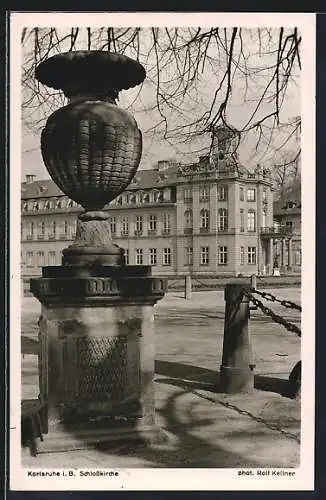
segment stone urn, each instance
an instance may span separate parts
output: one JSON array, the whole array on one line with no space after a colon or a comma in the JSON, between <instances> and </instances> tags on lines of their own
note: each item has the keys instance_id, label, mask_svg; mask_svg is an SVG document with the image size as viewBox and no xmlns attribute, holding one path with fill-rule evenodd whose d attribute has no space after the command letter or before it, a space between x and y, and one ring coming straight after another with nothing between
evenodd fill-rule
<instances>
[{"instance_id":1,"label":"stone urn","mask_svg":"<svg viewBox=\"0 0 326 500\"><path fill-rule=\"evenodd\" d=\"M123 250L112 242L106 205L126 189L136 172L141 158L142 136L134 118L115 104L119 91L135 86L145 79L145 71L141 64L122 55L95 51L81 51L57 55L41 63L36 70L36 78L45 85L62 90L69 101L68 105L56 111L50 116L42 133L41 146L44 162L51 177L64 193L83 207L85 211L78 216L76 241L63 251L62 266L46 266L42 268L42 277L31 279L31 292L41 302L42 310L39 325L39 375L40 397L45 409L47 436L41 445L43 452L61 451L86 448L123 440L156 439L161 433L155 422L154 374L155 367L154 304L164 296L166 280L152 276L150 266L124 265Z\"/></svg>"},{"instance_id":2,"label":"stone urn","mask_svg":"<svg viewBox=\"0 0 326 500\"><path fill-rule=\"evenodd\" d=\"M67 105L54 112L48 119L41 137L41 149L44 163L52 179L65 194L84 208L84 212L78 217L76 239L72 245L63 251L63 265L91 265L95 263L109 265L122 265L124 261L123 250L112 243L108 219L109 215L103 208L127 188L136 172L140 162L142 150L142 135L133 116L115 104L121 90L130 88L142 83L146 75L144 67L138 62L121 54L99 51L76 51L56 55L42 62L36 69L35 77L42 83L49 87L62 90L69 101Z\"/></svg>"}]
</instances>

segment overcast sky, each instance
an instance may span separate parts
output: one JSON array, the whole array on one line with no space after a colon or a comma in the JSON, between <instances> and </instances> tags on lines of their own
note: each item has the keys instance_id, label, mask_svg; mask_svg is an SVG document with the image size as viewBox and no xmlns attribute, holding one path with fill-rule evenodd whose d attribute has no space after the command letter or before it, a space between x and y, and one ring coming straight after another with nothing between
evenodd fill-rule
<instances>
[{"instance_id":1,"label":"overcast sky","mask_svg":"<svg viewBox=\"0 0 326 500\"><path fill-rule=\"evenodd\" d=\"M154 81L146 81L132 108L133 113L143 134L143 153L140 168L151 168L158 160L175 159L186 162L195 161L200 154L201 147L209 145L210 139L209 135L198 140L194 140L189 144L184 145L175 140L173 145L163 139L158 129L151 130L154 124L160 120L157 110L147 110L154 104L156 87ZM32 132L23 127L22 132L22 173L23 177L27 174L34 174L41 180L49 177L42 160L40 149L40 132ZM182 111L189 116L203 113L208 108L218 82L218 73L207 72L202 75L196 94L190 93L189 98L183 105ZM232 100L228 110L228 120L236 128L242 127L256 103L249 99L244 99L243 83L240 79L232 84ZM255 149L257 133L249 133L244 138L240 147L240 161L250 168L254 167L256 163L261 162L262 147L257 153ZM282 107L282 121L286 121L300 114L300 90L298 82L289 85L289 94ZM132 89L121 93L119 102L120 106L126 108L138 93L139 89ZM181 119L181 110L179 116L175 111L171 119L171 123L177 123ZM261 115L270 111L272 104L265 103L261 110ZM265 152L263 162L270 162L273 155ZM276 134L275 140L277 144L282 142L281 134ZM255 93L254 85L249 90L249 97ZM269 64L268 58L265 65Z\"/></svg>"}]
</instances>

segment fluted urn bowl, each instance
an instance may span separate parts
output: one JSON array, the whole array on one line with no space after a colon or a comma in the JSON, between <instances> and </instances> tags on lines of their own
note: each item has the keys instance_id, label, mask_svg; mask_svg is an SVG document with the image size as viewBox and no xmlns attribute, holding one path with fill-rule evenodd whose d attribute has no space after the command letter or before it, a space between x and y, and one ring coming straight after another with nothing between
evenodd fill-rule
<instances>
[{"instance_id":1,"label":"fluted urn bowl","mask_svg":"<svg viewBox=\"0 0 326 500\"><path fill-rule=\"evenodd\" d=\"M147 74L140 63L123 55L100 51L76 51L56 55L44 61L37 67L35 75L40 82L55 89L62 89L70 103L54 112L48 119L41 137L41 147L43 160L52 179L65 194L88 210L99 210L126 189L136 172L140 162L142 150L142 135L133 116L116 105L115 101L120 90L136 86L142 82Z\"/></svg>"}]
</instances>

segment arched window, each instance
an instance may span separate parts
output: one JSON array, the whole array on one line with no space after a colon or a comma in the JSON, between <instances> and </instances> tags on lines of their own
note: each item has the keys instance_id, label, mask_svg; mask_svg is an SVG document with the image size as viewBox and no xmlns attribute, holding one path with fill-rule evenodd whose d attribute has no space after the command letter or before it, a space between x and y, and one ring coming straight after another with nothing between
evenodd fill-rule
<instances>
[{"instance_id":1,"label":"arched window","mask_svg":"<svg viewBox=\"0 0 326 500\"><path fill-rule=\"evenodd\" d=\"M56 235L56 222L54 219L50 225L50 232L49 237L50 239L54 239Z\"/></svg>"},{"instance_id":2,"label":"arched window","mask_svg":"<svg viewBox=\"0 0 326 500\"><path fill-rule=\"evenodd\" d=\"M228 209L224 208L220 208L219 211L218 225L219 231L227 231L228 229Z\"/></svg>"},{"instance_id":3,"label":"arched window","mask_svg":"<svg viewBox=\"0 0 326 500\"><path fill-rule=\"evenodd\" d=\"M209 210L207 209L202 209L200 212L200 229L203 230L207 231L209 228Z\"/></svg>"},{"instance_id":4,"label":"arched window","mask_svg":"<svg viewBox=\"0 0 326 500\"><path fill-rule=\"evenodd\" d=\"M46 222L42 221L39 223L38 232L38 238L40 239L44 239L45 231L45 223Z\"/></svg>"},{"instance_id":5,"label":"arched window","mask_svg":"<svg viewBox=\"0 0 326 500\"><path fill-rule=\"evenodd\" d=\"M256 231L256 215L255 210L251 209L249 209L247 215L247 228L248 232L252 232Z\"/></svg>"},{"instance_id":6,"label":"arched window","mask_svg":"<svg viewBox=\"0 0 326 500\"><path fill-rule=\"evenodd\" d=\"M184 225L185 229L192 229L193 225L193 217L192 210L186 210L184 213Z\"/></svg>"}]
</instances>

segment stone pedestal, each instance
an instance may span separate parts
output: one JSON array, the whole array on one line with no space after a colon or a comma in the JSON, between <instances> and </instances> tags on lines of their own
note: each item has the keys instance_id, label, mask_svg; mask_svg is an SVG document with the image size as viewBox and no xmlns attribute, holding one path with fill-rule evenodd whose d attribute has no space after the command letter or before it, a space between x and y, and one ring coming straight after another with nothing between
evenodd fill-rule
<instances>
[{"instance_id":1,"label":"stone pedestal","mask_svg":"<svg viewBox=\"0 0 326 500\"><path fill-rule=\"evenodd\" d=\"M155 425L154 404L154 366L155 360L154 337L154 304L163 297L166 285L165 280L152 277L150 266L68 266L44 267L42 277L31 281L31 290L42 304L42 314L40 324L40 393L48 408L48 432L38 451L60 451L107 445L110 441L131 440L153 440L162 438Z\"/></svg>"}]
</instances>

